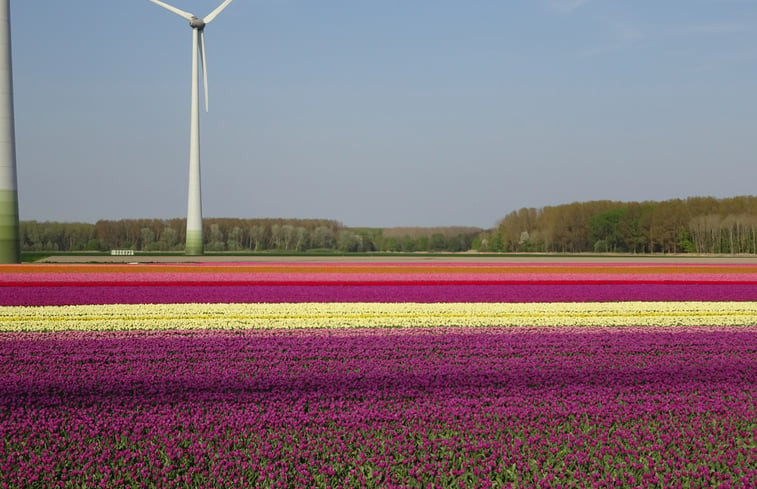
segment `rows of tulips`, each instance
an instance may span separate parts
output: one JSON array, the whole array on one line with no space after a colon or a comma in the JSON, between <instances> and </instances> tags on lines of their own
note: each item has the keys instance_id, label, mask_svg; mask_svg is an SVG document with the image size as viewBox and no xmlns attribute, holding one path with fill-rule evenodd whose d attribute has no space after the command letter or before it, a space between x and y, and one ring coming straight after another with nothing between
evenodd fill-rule
<instances>
[{"instance_id":1,"label":"rows of tulips","mask_svg":"<svg viewBox=\"0 0 757 489\"><path fill-rule=\"evenodd\" d=\"M313 264L0 266L0 487L716 487L757 487L757 267L720 265Z\"/></svg>"},{"instance_id":2,"label":"rows of tulips","mask_svg":"<svg viewBox=\"0 0 757 489\"><path fill-rule=\"evenodd\" d=\"M300 264L274 263L270 264L194 265L142 265L98 266L94 265L0 266L0 306L84 305L88 304L203 303L361 302L426 303L464 302L501 302L524 303L548 302L689 301L757 301L757 265L597 265L433 264Z\"/></svg>"},{"instance_id":3,"label":"rows of tulips","mask_svg":"<svg viewBox=\"0 0 757 489\"><path fill-rule=\"evenodd\" d=\"M757 324L757 302L648 302L508 303L264 303L242 304L131 304L75 306L0 307L0 331L27 331L212 329L271 329L400 327L405 328L432 327L474 327L495 326L564 328L571 327L612 327L639 326L657 327L711 325L748 328Z\"/></svg>"},{"instance_id":4,"label":"rows of tulips","mask_svg":"<svg viewBox=\"0 0 757 489\"><path fill-rule=\"evenodd\" d=\"M373 284L334 285L317 283L311 284L204 285L200 284L142 285L60 286L0 286L0 306L24 305L29 306L58 305L174 303L285 303L315 302L422 303L475 302L508 303L643 301L757 301L757 284L731 283L660 284L560 284L460 284L450 283L421 285L416 283L383 285Z\"/></svg>"}]
</instances>

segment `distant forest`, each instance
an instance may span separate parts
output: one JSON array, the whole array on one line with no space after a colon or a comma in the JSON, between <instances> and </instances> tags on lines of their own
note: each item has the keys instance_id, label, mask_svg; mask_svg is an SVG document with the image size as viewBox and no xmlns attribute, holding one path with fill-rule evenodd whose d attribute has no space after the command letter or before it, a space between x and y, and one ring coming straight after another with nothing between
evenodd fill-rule
<instances>
[{"instance_id":1,"label":"distant forest","mask_svg":"<svg viewBox=\"0 0 757 489\"><path fill-rule=\"evenodd\" d=\"M599 201L583 202L540 208L525 208L512 212L503 218L496 229L483 233L478 242L478 250L522 252L574 253L578 252L665 253L736 254L757 252L757 197L743 196L723 199L707 197L695 197L654 202L631 202Z\"/></svg>"},{"instance_id":2,"label":"distant forest","mask_svg":"<svg viewBox=\"0 0 757 489\"><path fill-rule=\"evenodd\" d=\"M757 253L757 197L744 196L722 199L708 197L638 202L592 201L538 208L524 208L507 214L496 227L488 230L468 227L352 228L332 220L302 219L254 219L204 218L205 247L207 252L326 251L353 252L457 252L474 250L486 252L603 253L723 253L728 254ZM101 220L94 224L21 221L22 251L104 251L112 249L133 249L137 251L183 251L186 220L178 219L143 219Z\"/></svg>"},{"instance_id":3,"label":"distant forest","mask_svg":"<svg viewBox=\"0 0 757 489\"><path fill-rule=\"evenodd\" d=\"M348 228L334 220L302 219L260 219L204 218L203 223L206 252L247 252L286 251L297 252L320 251L357 252L389 251L394 252L439 251L469 251L483 229L472 227L375 228ZM185 242L186 219L140 219L102 220L95 223L70 223L23 221L19 224L23 251L104 251L112 249L132 249L136 251L154 251L158 252L183 251Z\"/></svg>"}]
</instances>

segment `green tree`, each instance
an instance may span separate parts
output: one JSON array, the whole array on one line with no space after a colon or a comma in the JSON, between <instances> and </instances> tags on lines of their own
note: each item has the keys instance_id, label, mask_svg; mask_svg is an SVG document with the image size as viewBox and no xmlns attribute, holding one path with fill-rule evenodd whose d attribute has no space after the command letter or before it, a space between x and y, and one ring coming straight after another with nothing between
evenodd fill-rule
<instances>
[{"instance_id":1,"label":"green tree","mask_svg":"<svg viewBox=\"0 0 757 489\"><path fill-rule=\"evenodd\" d=\"M340 230L337 236L337 250L344 252L354 252L359 251L361 245L359 236L355 235L355 234L348 230Z\"/></svg>"},{"instance_id":2,"label":"green tree","mask_svg":"<svg viewBox=\"0 0 757 489\"><path fill-rule=\"evenodd\" d=\"M244 238L245 240L244 232L242 228L238 226L234 226L231 230L228 235L227 242L227 249L231 251L241 251L244 247Z\"/></svg>"},{"instance_id":3,"label":"green tree","mask_svg":"<svg viewBox=\"0 0 757 489\"><path fill-rule=\"evenodd\" d=\"M261 224L253 224L249 229L250 243L250 247L255 251L261 251L266 249L265 239L266 233L265 227Z\"/></svg>"},{"instance_id":4,"label":"green tree","mask_svg":"<svg viewBox=\"0 0 757 489\"><path fill-rule=\"evenodd\" d=\"M165 226L160 234L160 238L158 242L158 249L166 251L173 250L177 248L179 244L179 234L177 230L170 226Z\"/></svg>"},{"instance_id":5,"label":"green tree","mask_svg":"<svg viewBox=\"0 0 757 489\"><path fill-rule=\"evenodd\" d=\"M449 244L447 238L443 234L439 233L435 233L431 235L429 242L429 251L440 251L447 250Z\"/></svg>"},{"instance_id":6,"label":"green tree","mask_svg":"<svg viewBox=\"0 0 757 489\"><path fill-rule=\"evenodd\" d=\"M333 249L335 245L335 238L333 230L331 228L322 225L315 228L313 233L312 244L317 248L329 249Z\"/></svg>"},{"instance_id":7,"label":"green tree","mask_svg":"<svg viewBox=\"0 0 757 489\"><path fill-rule=\"evenodd\" d=\"M621 228L621 223L623 223L627 212L627 208L620 208L612 209L595 215L589 218L588 226L590 239L595 243L595 249L598 241L604 241L605 251L627 251L625 242Z\"/></svg>"},{"instance_id":8,"label":"green tree","mask_svg":"<svg viewBox=\"0 0 757 489\"><path fill-rule=\"evenodd\" d=\"M151 228L147 227L143 227L140 231L140 235L141 249L144 250L154 250L155 232Z\"/></svg>"},{"instance_id":9,"label":"green tree","mask_svg":"<svg viewBox=\"0 0 757 489\"><path fill-rule=\"evenodd\" d=\"M306 251L310 246L310 234L306 228L302 226L298 226L295 231L296 232L295 243L294 247L296 251Z\"/></svg>"},{"instance_id":10,"label":"green tree","mask_svg":"<svg viewBox=\"0 0 757 489\"><path fill-rule=\"evenodd\" d=\"M211 223L210 226L209 240L205 248L209 251L224 251L226 248L224 237L219 224L217 223Z\"/></svg>"}]
</instances>

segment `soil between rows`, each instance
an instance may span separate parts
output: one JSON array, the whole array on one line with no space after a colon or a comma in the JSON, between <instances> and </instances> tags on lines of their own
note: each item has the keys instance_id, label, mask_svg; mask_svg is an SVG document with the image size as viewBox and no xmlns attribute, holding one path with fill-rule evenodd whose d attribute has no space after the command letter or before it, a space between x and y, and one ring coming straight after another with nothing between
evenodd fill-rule
<instances>
[{"instance_id":1,"label":"soil between rows","mask_svg":"<svg viewBox=\"0 0 757 489\"><path fill-rule=\"evenodd\" d=\"M757 255L693 255L689 254L673 255L668 254L646 255L564 255L546 255L542 256L531 254L524 255L510 254L494 257L489 254L483 256L476 253L462 253L454 256L446 255L441 256L420 253L412 256L366 256L362 255L338 256L287 256L235 255L179 256L175 255L95 256L90 255L70 256L50 256L36 263L202 263L215 262L219 263L238 262L281 262L306 263L310 262L327 263L373 262L377 263L388 262L444 262L499 263L648 263L657 264L676 263L753 264L757 263Z\"/></svg>"}]
</instances>

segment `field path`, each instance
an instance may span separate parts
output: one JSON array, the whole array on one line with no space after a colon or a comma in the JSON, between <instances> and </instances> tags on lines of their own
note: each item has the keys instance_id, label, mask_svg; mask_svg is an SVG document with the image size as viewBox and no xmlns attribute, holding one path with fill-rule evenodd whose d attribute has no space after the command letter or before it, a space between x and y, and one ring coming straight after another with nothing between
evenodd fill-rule
<instances>
[{"instance_id":1,"label":"field path","mask_svg":"<svg viewBox=\"0 0 757 489\"><path fill-rule=\"evenodd\" d=\"M331 263L354 262L475 262L498 263L652 263L656 264L675 263L712 263L725 264L732 263L757 264L757 255L672 255L668 254L646 255L560 255L505 254L501 256L481 255L477 253L461 253L457 255L432 255L420 253L415 255L390 256L392 255L378 256L352 255L346 256L264 256L256 255L246 256L242 255L182 256L143 255L129 256L52 256L41 260L36 263L183 263L264 262L308 262Z\"/></svg>"}]
</instances>

